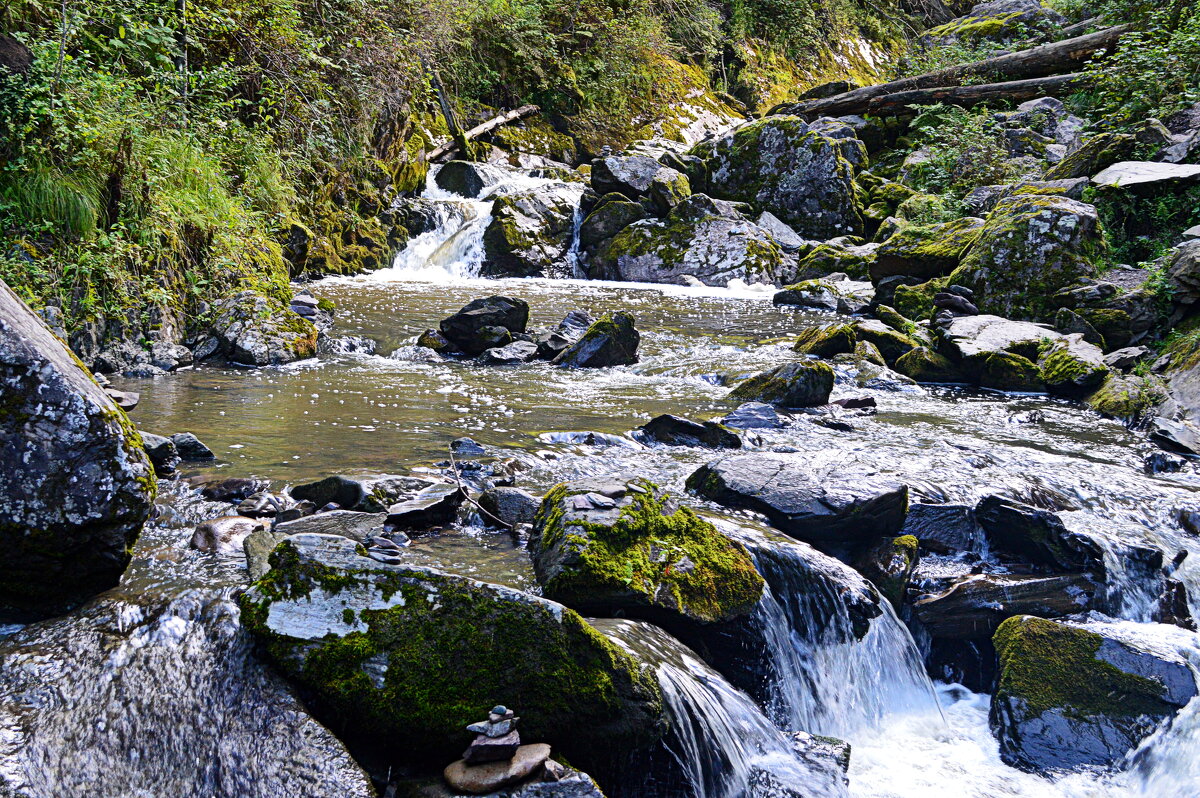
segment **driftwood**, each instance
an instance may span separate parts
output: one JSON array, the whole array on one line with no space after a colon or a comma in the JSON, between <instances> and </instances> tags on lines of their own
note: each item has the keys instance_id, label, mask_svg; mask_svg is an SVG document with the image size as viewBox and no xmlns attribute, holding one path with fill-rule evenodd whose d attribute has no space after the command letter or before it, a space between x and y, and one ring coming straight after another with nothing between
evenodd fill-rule
<instances>
[{"instance_id":1,"label":"driftwood","mask_svg":"<svg viewBox=\"0 0 1200 798\"><path fill-rule=\"evenodd\" d=\"M541 111L537 105L525 105L492 118L461 134L462 142L468 141L503 125L532 115ZM456 151L462 147L458 140L451 140L439 146L428 154L427 159L431 162Z\"/></svg>"},{"instance_id":2,"label":"driftwood","mask_svg":"<svg viewBox=\"0 0 1200 798\"><path fill-rule=\"evenodd\" d=\"M913 106L939 104L967 107L998 100L1011 100L1017 102L1048 96L1056 96L1070 92L1080 85L1083 75L1077 73L1000 83L939 87L900 92L872 99L867 110L868 114L879 117L896 116L911 112Z\"/></svg>"},{"instance_id":3,"label":"driftwood","mask_svg":"<svg viewBox=\"0 0 1200 798\"><path fill-rule=\"evenodd\" d=\"M810 118L868 113L872 102L877 98L924 89L936 89L959 86L968 78L982 76L1019 81L1077 71L1095 52L1109 47L1132 28L1128 24L1085 35L971 63L960 65L886 83L857 89L827 98L776 106L768 114L794 114Z\"/></svg>"}]
</instances>

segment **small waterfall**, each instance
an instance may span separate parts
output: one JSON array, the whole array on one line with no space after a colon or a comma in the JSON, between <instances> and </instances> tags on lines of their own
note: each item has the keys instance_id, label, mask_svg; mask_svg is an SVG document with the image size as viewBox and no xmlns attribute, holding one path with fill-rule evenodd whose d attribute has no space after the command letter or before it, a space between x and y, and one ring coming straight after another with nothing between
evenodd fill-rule
<instances>
[{"instance_id":1,"label":"small waterfall","mask_svg":"<svg viewBox=\"0 0 1200 798\"><path fill-rule=\"evenodd\" d=\"M673 798L842 798L848 795L843 774L831 757L808 755L794 747L745 693L739 691L679 641L648 623L620 620L592 621L599 629L639 659L654 666L670 715L671 727L665 747L682 775L686 793L674 786L661 794ZM639 795L659 795L651 788Z\"/></svg>"}]
</instances>

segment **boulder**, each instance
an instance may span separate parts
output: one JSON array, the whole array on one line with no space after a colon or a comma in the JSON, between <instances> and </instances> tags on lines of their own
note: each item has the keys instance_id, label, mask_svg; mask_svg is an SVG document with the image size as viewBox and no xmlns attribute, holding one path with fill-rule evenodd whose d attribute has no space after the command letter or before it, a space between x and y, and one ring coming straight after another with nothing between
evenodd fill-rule
<instances>
[{"instance_id":1,"label":"boulder","mask_svg":"<svg viewBox=\"0 0 1200 798\"><path fill-rule=\"evenodd\" d=\"M360 542L364 542L370 537L383 534L387 515L382 512L362 512L346 510L334 510L319 513L288 521L276 523L272 531L276 536L283 537L301 534L313 534L336 535Z\"/></svg>"},{"instance_id":2,"label":"boulder","mask_svg":"<svg viewBox=\"0 0 1200 798\"><path fill-rule=\"evenodd\" d=\"M698 422L668 414L663 414L652 419L636 431L642 439L673 446L683 446L719 449L736 449L742 447L742 440L737 434L725 425L712 421Z\"/></svg>"},{"instance_id":3,"label":"boulder","mask_svg":"<svg viewBox=\"0 0 1200 798\"><path fill-rule=\"evenodd\" d=\"M898 611L905 602L910 579L918 561L918 541L915 537L901 535L881 542L859 557L856 567Z\"/></svg>"},{"instance_id":4,"label":"boulder","mask_svg":"<svg viewBox=\"0 0 1200 798\"><path fill-rule=\"evenodd\" d=\"M552 360L563 351L579 340L595 321L589 314L583 311L575 310L569 312L555 328L537 338L537 359Z\"/></svg>"},{"instance_id":5,"label":"boulder","mask_svg":"<svg viewBox=\"0 0 1200 798\"><path fill-rule=\"evenodd\" d=\"M672 629L728 621L752 612L762 594L763 582L744 548L646 481L588 478L558 485L544 497L528 544L543 595L589 615L624 615L641 617Z\"/></svg>"},{"instance_id":6,"label":"boulder","mask_svg":"<svg viewBox=\"0 0 1200 798\"><path fill-rule=\"evenodd\" d=\"M1052 316L1051 296L1058 291L1093 275L1105 249L1096 209L1090 205L1060 196L1020 195L1002 199L988 217L975 242L967 251L958 267L950 274L950 282L974 290L976 304L982 313L1037 320Z\"/></svg>"},{"instance_id":7,"label":"boulder","mask_svg":"<svg viewBox=\"0 0 1200 798\"><path fill-rule=\"evenodd\" d=\"M1171 300L1176 303L1190 307L1200 303L1200 238L1181 243L1166 255L1164 264L1168 281L1172 290Z\"/></svg>"},{"instance_id":8,"label":"boulder","mask_svg":"<svg viewBox=\"0 0 1200 798\"><path fill-rule=\"evenodd\" d=\"M317 329L311 322L265 296L252 291L244 291L214 304L211 331L218 341L220 353L231 362L242 365L259 367L284 364L316 355Z\"/></svg>"},{"instance_id":9,"label":"boulder","mask_svg":"<svg viewBox=\"0 0 1200 798\"><path fill-rule=\"evenodd\" d=\"M1139 421L1167 399L1167 392L1161 379L1152 375L1145 377L1132 375L1122 376L1111 372L1099 387L1084 399L1088 407L1102 415L1130 422Z\"/></svg>"},{"instance_id":10,"label":"boulder","mask_svg":"<svg viewBox=\"0 0 1200 798\"><path fill-rule=\"evenodd\" d=\"M443 777L452 788L471 794L489 793L520 782L528 778L544 765L549 758L551 749L549 745L539 743L519 746L512 757L504 760L479 764L469 764L464 760L458 760L444 768Z\"/></svg>"},{"instance_id":11,"label":"boulder","mask_svg":"<svg viewBox=\"0 0 1200 798\"><path fill-rule=\"evenodd\" d=\"M186 432L173 434L170 438L174 444L181 459L185 461L199 461L216 460L215 455L212 450L199 440L193 433Z\"/></svg>"},{"instance_id":12,"label":"boulder","mask_svg":"<svg viewBox=\"0 0 1200 798\"><path fill-rule=\"evenodd\" d=\"M243 624L260 639L267 656L282 672L309 690L315 710L351 738L371 743L388 761L418 765L454 759L463 750L463 727L474 721L481 708L509 702L522 708L522 735L547 742L573 762L598 773L612 773L633 751L652 745L664 731L662 698L654 679L571 610L551 601L510 588L455 576L432 569L382 563L360 554L356 542L341 537L305 534L286 538L271 556L272 571L242 596Z\"/></svg>"},{"instance_id":13,"label":"boulder","mask_svg":"<svg viewBox=\"0 0 1200 798\"><path fill-rule=\"evenodd\" d=\"M743 402L762 402L788 407L811 407L828 403L834 380L833 370L828 364L813 360L803 360L785 364L747 379L736 387L729 395L730 399Z\"/></svg>"},{"instance_id":14,"label":"boulder","mask_svg":"<svg viewBox=\"0 0 1200 798\"><path fill-rule=\"evenodd\" d=\"M795 267L794 276L786 274L784 282L791 283L823 278L838 273L844 274L855 280L866 280L873 268L880 245L876 243L858 244L841 244L830 241L812 246L800 255Z\"/></svg>"},{"instance_id":15,"label":"boulder","mask_svg":"<svg viewBox=\"0 0 1200 798\"><path fill-rule=\"evenodd\" d=\"M861 233L863 224L856 203L854 185L855 166L846 156L845 143L812 130L803 119L793 116L773 116L746 124L725 135L698 145L692 152L705 160L708 174L708 189L716 197L751 204L757 211L768 211L795 230L798 235L808 239L827 240L838 236Z\"/></svg>"},{"instance_id":16,"label":"boulder","mask_svg":"<svg viewBox=\"0 0 1200 798\"><path fill-rule=\"evenodd\" d=\"M767 211L762 211L754 222L772 237L782 250L789 253L798 252L811 243L800 236L789 226L773 214ZM1198 225L1196 238L1200 238L1200 227ZM846 271L841 269L830 271Z\"/></svg>"},{"instance_id":17,"label":"boulder","mask_svg":"<svg viewBox=\"0 0 1200 798\"><path fill-rule=\"evenodd\" d=\"M1103 351L1093 344L1085 341L1081 333L1074 333L1057 340L1043 344L1038 363L1042 381L1051 392L1071 396L1081 396L1097 388L1109 374L1109 368L1104 361Z\"/></svg>"},{"instance_id":18,"label":"boulder","mask_svg":"<svg viewBox=\"0 0 1200 798\"><path fill-rule=\"evenodd\" d=\"M491 168L468 161L455 160L442 165L438 170L434 178L436 185L446 191L468 198L480 197L486 187L493 185L496 181Z\"/></svg>"},{"instance_id":19,"label":"boulder","mask_svg":"<svg viewBox=\"0 0 1200 798\"><path fill-rule=\"evenodd\" d=\"M484 232L484 261L480 271L486 276L511 276L522 277L547 275L552 267L563 262L571 245L574 228L574 216L579 194L578 189L562 184L552 183L521 193L500 195L493 203L491 220Z\"/></svg>"},{"instance_id":20,"label":"boulder","mask_svg":"<svg viewBox=\"0 0 1200 798\"><path fill-rule=\"evenodd\" d=\"M190 543L191 547L205 553L214 554L231 554L243 551L243 542L252 533L266 529L264 522L257 519L234 515L221 517L204 521L195 528Z\"/></svg>"},{"instance_id":21,"label":"boulder","mask_svg":"<svg viewBox=\"0 0 1200 798\"><path fill-rule=\"evenodd\" d=\"M168 477L175 474L181 459L173 439L139 431L144 448L154 468L155 475L159 477Z\"/></svg>"},{"instance_id":22,"label":"boulder","mask_svg":"<svg viewBox=\"0 0 1200 798\"><path fill-rule=\"evenodd\" d=\"M512 333L524 333L528 322L529 306L524 300L501 296L492 296L471 301L456 313L440 322L439 327L441 335L465 354L475 356L494 346L508 344L507 340L496 344L495 328Z\"/></svg>"},{"instance_id":23,"label":"boulder","mask_svg":"<svg viewBox=\"0 0 1200 798\"><path fill-rule=\"evenodd\" d=\"M635 326L634 318L625 312L616 312L605 316L593 323L577 341L559 353L553 360L553 364L570 368L595 368L628 365L638 362L637 351L641 337Z\"/></svg>"},{"instance_id":24,"label":"boulder","mask_svg":"<svg viewBox=\"0 0 1200 798\"><path fill-rule=\"evenodd\" d=\"M934 504L912 503L908 510L900 535L911 535L917 539L921 547L938 554L950 554L960 552L980 552L985 537L975 518L972 507L958 504Z\"/></svg>"},{"instance_id":25,"label":"boulder","mask_svg":"<svg viewBox=\"0 0 1200 798\"><path fill-rule=\"evenodd\" d=\"M991 637L1004 620L1016 615L1030 615L1045 618L1059 618L1092 609L1097 595L1103 596L1102 586L1086 574L1038 575L982 574L964 577L944 591L919 597L912 604L913 611L925 630L933 637L965 640Z\"/></svg>"},{"instance_id":26,"label":"boulder","mask_svg":"<svg viewBox=\"0 0 1200 798\"><path fill-rule=\"evenodd\" d=\"M516 365L530 362L538 358L539 344L530 341L518 340L501 347L497 347L485 350L479 357L479 362L486 365Z\"/></svg>"},{"instance_id":27,"label":"boulder","mask_svg":"<svg viewBox=\"0 0 1200 798\"><path fill-rule=\"evenodd\" d=\"M1047 181L1084 177L1089 178L1111 165L1132 156L1137 146L1136 137L1131 134L1104 132L1085 137L1078 148L1048 169L1044 176Z\"/></svg>"},{"instance_id":28,"label":"boulder","mask_svg":"<svg viewBox=\"0 0 1200 798\"><path fill-rule=\"evenodd\" d=\"M1196 680L1183 657L1149 641L1134 640L1116 624L1071 625L1027 616L1016 616L1002 623L993 639L999 658L999 677L989 716L989 725L1000 743L1001 759L1014 766L1043 773L1114 767L1164 720L1197 695Z\"/></svg>"},{"instance_id":29,"label":"boulder","mask_svg":"<svg viewBox=\"0 0 1200 798\"><path fill-rule=\"evenodd\" d=\"M205 485L200 490L202 497L211 501L238 503L261 491L266 490L269 486L269 481L253 478L230 478Z\"/></svg>"},{"instance_id":30,"label":"boulder","mask_svg":"<svg viewBox=\"0 0 1200 798\"><path fill-rule=\"evenodd\" d=\"M982 498L975 509L976 519L985 532L992 552L1008 560L1042 566L1058 572L1104 572L1103 556L1098 544L1087 536L1068 530L1056 514L1027 505L999 495L992 495Z\"/></svg>"},{"instance_id":31,"label":"boulder","mask_svg":"<svg viewBox=\"0 0 1200 798\"><path fill-rule=\"evenodd\" d=\"M646 211L640 203L628 200L618 194L618 198L601 202L584 218L579 231L580 249L587 253L593 252L628 226L647 217Z\"/></svg>"},{"instance_id":32,"label":"boulder","mask_svg":"<svg viewBox=\"0 0 1200 798\"><path fill-rule=\"evenodd\" d=\"M778 429L788 425L781 419L775 407L766 403L756 402L745 402L721 419L721 424L734 429Z\"/></svg>"},{"instance_id":33,"label":"boulder","mask_svg":"<svg viewBox=\"0 0 1200 798\"><path fill-rule=\"evenodd\" d=\"M894 367L896 371L920 383L947 384L955 384L964 382L964 377L961 371L945 356L925 346L919 346L910 350L895 360Z\"/></svg>"},{"instance_id":34,"label":"boulder","mask_svg":"<svg viewBox=\"0 0 1200 798\"><path fill-rule=\"evenodd\" d=\"M826 279L813 279L790 285L774 294L772 300L774 304L807 308L849 314L860 312L868 305L871 299L870 285L866 283L859 283Z\"/></svg>"},{"instance_id":35,"label":"boulder","mask_svg":"<svg viewBox=\"0 0 1200 798\"><path fill-rule=\"evenodd\" d=\"M801 330L793 347L796 352L817 357L828 358L838 354L853 352L857 343L857 335L853 326L842 323L835 323L808 327Z\"/></svg>"},{"instance_id":36,"label":"boulder","mask_svg":"<svg viewBox=\"0 0 1200 798\"><path fill-rule=\"evenodd\" d=\"M434 483L422 489L413 496L388 507L386 521L387 526L400 529L420 529L448 523L454 519L459 508L465 500L464 490L454 483Z\"/></svg>"},{"instance_id":37,"label":"boulder","mask_svg":"<svg viewBox=\"0 0 1200 798\"><path fill-rule=\"evenodd\" d=\"M66 347L7 286L0 281L0 463L0 550L0 617L32 617L58 612L116 584L129 560L132 548L151 510L155 492L154 472L137 430Z\"/></svg>"},{"instance_id":38,"label":"boulder","mask_svg":"<svg viewBox=\"0 0 1200 798\"><path fill-rule=\"evenodd\" d=\"M875 346L888 364L893 364L902 356L923 343L919 340L890 326L882 321L872 319L853 322L852 327L859 341L867 341ZM905 320L897 319L898 323Z\"/></svg>"},{"instance_id":39,"label":"boulder","mask_svg":"<svg viewBox=\"0 0 1200 798\"><path fill-rule=\"evenodd\" d=\"M908 487L888 477L859 470L848 470L824 474L814 473L792 456L770 454L727 455L703 466L688 477L687 488L694 493L728 507L754 510L765 515L772 525L791 536L820 547L862 543L884 536L895 536L903 525L908 503Z\"/></svg>"},{"instance_id":40,"label":"boulder","mask_svg":"<svg viewBox=\"0 0 1200 798\"><path fill-rule=\"evenodd\" d=\"M703 194L695 194L680 202L662 219L647 219L630 224L596 250L588 268L592 278L655 283L680 283L686 275L707 285L726 286L734 278L750 283L771 283L777 280L784 263L783 253L770 235L742 215L731 203L715 200Z\"/></svg>"},{"instance_id":41,"label":"boulder","mask_svg":"<svg viewBox=\"0 0 1200 798\"><path fill-rule=\"evenodd\" d=\"M314 482L294 486L290 491L292 498L301 501L309 501L319 508L333 503L341 509L370 513L382 512L395 503L414 497L424 489L447 483L425 477L405 476L385 476L358 478L336 475Z\"/></svg>"},{"instance_id":42,"label":"boulder","mask_svg":"<svg viewBox=\"0 0 1200 798\"><path fill-rule=\"evenodd\" d=\"M976 45L984 41L1004 43L1028 36L1030 29L1046 29L1068 22L1063 16L1042 4L1041 0L989 0L975 6L965 15L930 30L923 34L921 41L926 47L943 47L955 44Z\"/></svg>"},{"instance_id":43,"label":"boulder","mask_svg":"<svg viewBox=\"0 0 1200 798\"><path fill-rule=\"evenodd\" d=\"M513 487L490 487L483 492L479 499L480 506L494 518L513 528L523 524L532 524L541 503L539 498L523 490ZM493 520L485 517L485 523Z\"/></svg>"},{"instance_id":44,"label":"boulder","mask_svg":"<svg viewBox=\"0 0 1200 798\"><path fill-rule=\"evenodd\" d=\"M661 213L666 213L675 204L669 202L669 198L681 199L691 194L691 188L685 175L645 155L635 154L626 156L610 156L597 159L592 163L591 180L593 189L601 196L613 192L619 193L634 201L647 196Z\"/></svg>"},{"instance_id":45,"label":"boulder","mask_svg":"<svg viewBox=\"0 0 1200 798\"><path fill-rule=\"evenodd\" d=\"M875 258L870 268L870 279L874 284L889 276L910 276L925 280L948 274L958 265L963 255L975 241L984 225L984 220L973 217L968 217L940 224L905 226L882 243L875 252Z\"/></svg>"},{"instance_id":46,"label":"boulder","mask_svg":"<svg viewBox=\"0 0 1200 798\"><path fill-rule=\"evenodd\" d=\"M1200 182L1200 165L1171 164L1141 161L1123 161L1111 165L1092 177L1092 182L1097 186L1111 188L1149 190L1171 187L1184 184Z\"/></svg>"}]
</instances>

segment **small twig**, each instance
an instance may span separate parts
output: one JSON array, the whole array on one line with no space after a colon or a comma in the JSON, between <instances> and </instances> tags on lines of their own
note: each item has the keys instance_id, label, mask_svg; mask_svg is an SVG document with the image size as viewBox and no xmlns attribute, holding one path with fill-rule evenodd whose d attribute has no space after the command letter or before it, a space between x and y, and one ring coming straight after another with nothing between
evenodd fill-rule
<instances>
[{"instance_id":1,"label":"small twig","mask_svg":"<svg viewBox=\"0 0 1200 798\"><path fill-rule=\"evenodd\" d=\"M482 514L494 520L497 524L506 529L511 531L515 528L496 516L484 508L470 496L470 493L463 484L459 474L457 464L452 446L449 449L450 459L455 480L460 490L463 494L467 501L477 508Z\"/></svg>"}]
</instances>

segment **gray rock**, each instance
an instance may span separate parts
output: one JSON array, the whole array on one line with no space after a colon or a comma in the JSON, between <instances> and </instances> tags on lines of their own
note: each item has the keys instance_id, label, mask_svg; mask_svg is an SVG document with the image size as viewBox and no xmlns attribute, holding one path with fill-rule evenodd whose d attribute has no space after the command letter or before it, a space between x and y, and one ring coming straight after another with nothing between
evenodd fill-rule
<instances>
[{"instance_id":1,"label":"gray rock","mask_svg":"<svg viewBox=\"0 0 1200 798\"><path fill-rule=\"evenodd\" d=\"M243 545L246 538L255 531L265 529L265 524L260 520L234 515L236 516L224 516L203 522L195 528L191 541L191 547L205 553L228 554L243 551Z\"/></svg>"},{"instance_id":2,"label":"gray rock","mask_svg":"<svg viewBox=\"0 0 1200 798\"><path fill-rule=\"evenodd\" d=\"M757 226L765 230L780 247L784 252L797 252L811 243L797 234L793 229L769 211L763 211L756 220Z\"/></svg>"},{"instance_id":3,"label":"gray rock","mask_svg":"<svg viewBox=\"0 0 1200 798\"><path fill-rule=\"evenodd\" d=\"M169 438L140 431L144 449L149 457L157 476L166 477L175 474L181 458L174 441Z\"/></svg>"},{"instance_id":4,"label":"gray rock","mask_svg":"<svg viewBox=\"0 0 1200 798\"><path fill-rule=\"evenodd\" d=\"M628 226L647 217L647 213L641 203L625 199L624 195L616 195L620 198L601 202L589 213L580 226L579 235L580 249L588 253L593 252Z\"/></svg>"},{"instance_id":5,"label":"gray rock","mask_svg":"<svg viewBox=\"0 0 1200 798\"><path fill-rule=\"evenodd\" d=\"M646 155L635 155L625 156L611 156L597 159L592 163L591 182L593 187L600 196L616 191L634 201L652 193L658 184L689 186L687 179L683 174Z\"/></svg>"},{"instance_id":6,"label":"gray rock","mask_svg":"<svg viewBox=\"0 0 1200 798\"><path fill-rule=\"evenodd\" d=\"M933 504L913 503L909 508L900 535L911 535L917 538L922 547L939 554L948 554L958 552L980 552L985 535L974 517L973 508L965 505L951 504Z\"/></svg>"},{"instance_id":7,"label":"gray rock","mask_svg":"<svg viewBox=\"0 0 1200 798\"><path fill-rule=\"evenodd\" d=\"M269 485L268 481L252 478L230 478L206 485L201 489L201 493L204 498L214 501L237 503L260 491L267 489Z\"/></svg>"},{"instance_id":8,"label":"gray rock","mask_svg":"<svg viewBox=\"0 0 1200 798\"><path fill-rule=\"evenodd\" d=\"M38 616L64 609L116 584L130 557L130 550L151 510L154 492L153 469L133 426L65 346L9 288L0 281L0 463L0 551L0 615Z\"/></svg>"},{"instance_id":9,"label":"gray rock","mask_svg":"<svg viewBox=\"0 0 1200 798\"><path fill-rule=\"evenodd\" d=\"M1122 161L1106 168L1091 178L1094 184L1103 187L1128 188L1152 188L1200 181L1200 165L1190 165L1135 161Z\"/></svg>"},{"instance_id":10,"label":"gray rock","mask_svg":"<svg viewBox=\"0 0 1200 798\"><path fill-rule=\"evenodd\" d=\"M557 355L552 362L556 365L571 368L592 368L628 365L638 362L637 351L641 338L632 316L622 311L605 316L592 324L579 339Z\"/></svg>"},{"instance_id":11,"label":"gray rock","mask_svg":"<svg viewBox=\"0 0 1200 798\"><path fill-rule=\"evenodd\" d=\"M360 542L364 542L371 536L383 534L385 522L387 518L386 513L371 513L342 510L319 513L290 521L275 524L272 532L277 536L287 536L301 534L317 534L336 535Z\"/></svg>"},{"instance_id":12,"label":"gray rock","mask_svg":"<svg viewBox=\"0 0 1200 798\"><path fill-rule=\"evenodd\" d=\"M723 425L736 429L779 429L788 425L781 419L775 407L769 404L758 402L748 402L741 405L736 409L720 420Z\"/></svg>"},{"instance_id":13,"label":"gray rock","mask_svg":"<svg viewBox=\"0 0 1200 798\"><path fill-rule=\"evenodd\" d=\"M1129 371L1139 362L1150 354L1150 350L1144 346L1134 346L1116 350L1105 355L1104 360L1105 364L1111 369L1123 371Z\"/></svg>"},{"instance_id":14,"label":"gray rock","mask_svg":"<svg viewBox=\"0 0 1200 798\"><path fill-rule=\"evenodd\" d=\"M233 363L257 367L283 364L315 356L318 332L311 322L262 295L252 291L246 291L215 304L212 332L219 341L222 354Z\"/></svg>"},{"instance_id":15,"label":"gray rock","mask_svg":"<svg viewBox=\"0 0 1200 798\"><path fill-rule=\"evenodd\" d=\"M543 744L521 746L517 743L501 746L493 741L478 745L472 744L466 754L471 754L473 749L502 748L501 752L483 755L491 758L479 759L466 756L446 767L442 777L454 789L473 794L488 793L523 781L543 766L550 754L550 746ZM474 764L480 762L487 764Z\"/></svg>"},{"instance_id":16,"label":"gray rock","mask_svg":"<svg viewBox=\"0 0 1200 798\"><path fill-rule=\"evenodd\" d=\"M362 478L353 478L337 475L319 481L296 486L289 491L295 500L310 501L319 508L334 503L341 509L372 513L382 512L399 501L414 497L422 490L443 483L426 477L408 476L382 476Z\"/></svg>"},{"instance_id":17,"label":"gray rock","mask_svg":"<svg viewBox=\"0 0 1200 798\"><path fill-rule=\"evenodd\" d=\"M486 350L479 356L479 362L486 365L516 365L530 362L537 358L539 347L538 343L518 340L504 346Z\"/></svg>"},{"instance_id":18,"label":"gray rock","mask_svg":"<svg viewBox=\"0 0 1200 798\"><path fill-rule=\"evenodd\" d=\"M388 507L386 522L388 526L402 529L423 528L447 523L453 520L465 498L461 488L456 484L442 483L432 485L422 490L411 498Z\"/></svg>"},{"instance_id":19,"label":"gray rock","mask_svg":"<svg viewBox=\"0 0 1200 798\"><path fill-rule=\"evenodd\" d=\"M746 454L727 456L710 462L693 473L687 480L688 489L703 497L729 507L753 510L764 514L774 526L791 536L818 546L838 546L868 541L881 536L894 535L902 528L907 510L908 490L906 485L882 475L850 470L826 474L817 474L807 469L793 456L772 454Z\"/></svg>"},{"instance_id":20,"label":"gray rock","mask_svg":"<svg viewBox=\"0 0 1200 798\"><path fill-rule=\"evenodd\" d=\"M484 233L485 260L481 272L487 276L545 276L566 257L574 231L574 216L579 197L579 188L552 183L524 192L499 196L493 203L492 217Z\"/></svg>"},{"instance_id":21,"label":"gray rock","mask_svg":"<svg viewBox=\"0 0 1200 798\"><path fill-rule=\"evenodd\" d=\"M511 333L524 333L528 322L529 306L524 300L501 296L493 296L474 300L451 316L441 321L439 327L442 335L467 355L477 355L496 345L488 328L500 328Z\"/></svg>"},{"instance_id":22,"label":"gray rock","mask_svg":"<svg viewBox=\"0 0 1200 798\"><path fill-rule=\"evenodd\" d=\"M786 407L812 407L828 403L834 380L833 370L828 364L813 360L802 360L785 364L763 373L753 376L736 386L729 395L730 399L745 402L763 402Z\"/></svg>"},{"instance_id":23,"label":"gray rock","mask_svg":"<svg viewBox=\"0 0 1200 798\"><path fill-rule=\"evenodd\" d=\"M1172 300L1181 305L1191 306L1200 303L1200 239L1184 242L1172 250L1165 258L1165 264L1167 279L1172 289Z\"/></svg>"},{"instance_id":24,"label":"gray rock","mask_svg":"<svg viewBox=\"0 0 1200 798\"><path fill-rule=\"evenodd\" d=\"M481 494L479 502L483 509L512 529L523 524L532 524L541 503L541 499L523 490L512 487L490 487ZM485 522L490 523L491 519L485 517Z\"/></svg>"},{"instance_id":25,"label":"gray rock","mask_svg":"<svg viewBox=\"0 0 1200 798\"><path fill-rule=\"evenodd\" d=\"M121 391L111 388L104 388L104 394L118 407L124 411L128 412L136 408L140 401L140 394L136 392L129 392Z\"/></svg>"},{"instance_id":26,"label":"gray rock","mask_svg":"<svg viewBox=\"0 0 1200 798\"><path fill-rule=\"evenodd\" d=\"M203 461L216 459L214 453L193 434L189 432L171 434L170 439L174 444L181 459L187 461Z\"/></svg>"},{"instance_id":27,"label":"gray rock","mask_svg":"<svg viewBox=\"0 0 1200 798\"><path fill-rule=\"evenodd\" d=\"M1097 543L1087 536L1068 530L1057 515L998 495L990 495L980 500L975 510L976 519L985 532L992 552L1007 560L1044 566L1060 572L1076 572L1087 571L1103 574L1105 570L1102 551Z\"/></svg>"},{"instance_id":28,"label":"gray rock","mask_svg":"<svg viewBox=\"0 0 1200 798\"><path fill-rule=\"evenodd\" d=\"M263 526L253 531L243 539L242 544L246 560L246 568L251 581L256 581L266 575L270 568L269 557L281 541L285 539L288 535L277 533Z\"/></svg>"},{"instance_id":29,"label":"gray rock","mask_svg":"<svg viewBox=\"0 0 1200 798\"><path fill-rule=\"evenodd\" d=\"M496 177L493 173L494 167L490 170L485 166L467 161L451 161L440 167L434 179L437 186L447 191L469 198L475 198L481 195L486 187L493 185L496 181Z\"/></svg>"},{"instance_id":30,"label":"gray rock","mask_svg":"<svg viewBox=\"0 0 1200 798\"><path fill-rule=\"evenodd\" d=\"M639 434L646 439L667 445L727 449L741 448L742 442L739 436L724 425L709 421L698 422L672 415L665 414L656 417L638 429Z\"/></svg>"}]
</instances>

